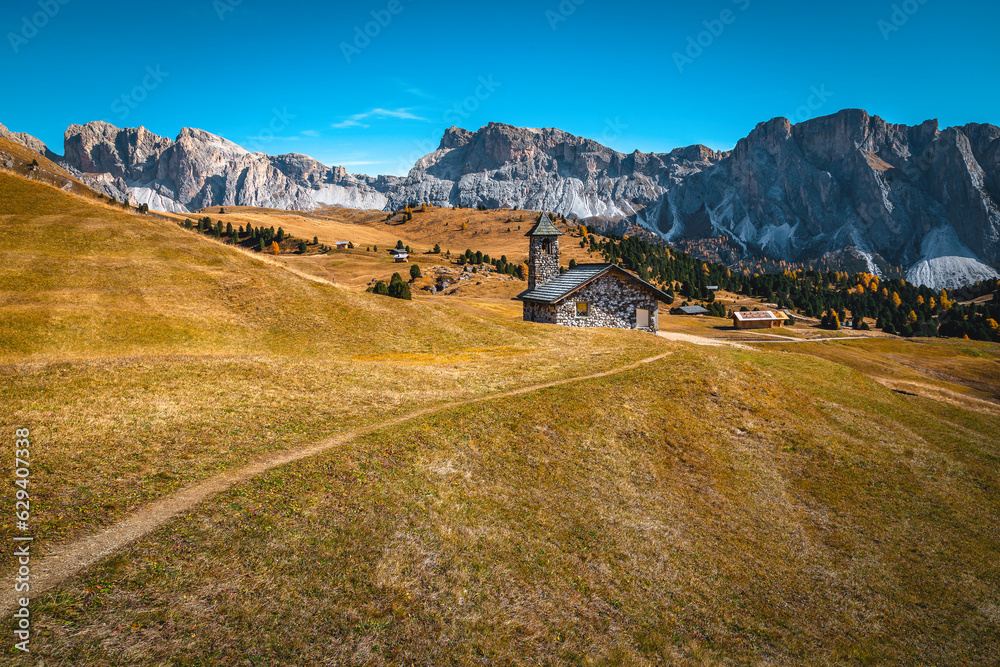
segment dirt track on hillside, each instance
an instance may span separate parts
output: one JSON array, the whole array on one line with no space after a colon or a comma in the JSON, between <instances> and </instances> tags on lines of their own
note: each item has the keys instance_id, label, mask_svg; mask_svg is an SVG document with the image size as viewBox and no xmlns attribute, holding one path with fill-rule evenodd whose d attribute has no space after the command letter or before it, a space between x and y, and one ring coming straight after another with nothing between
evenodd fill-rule
<instances>
[{"instance_id":1,"label":"dirt track on hillside","mask_svg":"<svg viewBox=\"0 0 1000 667\"><path fill-rule=\"evenodd\" d=\"M571 383L601 378L628 371L664 358L673 352L667 352L616 369L528 386L493 395L453 402L421 409L361 428L342 433L309 446L268 455L244 466L202 481L155 502L109 527L92 535L54 546L45 556L31 564L30 597L35 598L119 549L139 539L204 500L276 467L316 455L350 441L359 436L435 413L466 405L510 397ZM16 593L11 585L0 592L0 616L5 617L17 609L17 600L26 593ZM3 579L11 582L16 574L10 571Z\"/></svg>"}]
</instances>

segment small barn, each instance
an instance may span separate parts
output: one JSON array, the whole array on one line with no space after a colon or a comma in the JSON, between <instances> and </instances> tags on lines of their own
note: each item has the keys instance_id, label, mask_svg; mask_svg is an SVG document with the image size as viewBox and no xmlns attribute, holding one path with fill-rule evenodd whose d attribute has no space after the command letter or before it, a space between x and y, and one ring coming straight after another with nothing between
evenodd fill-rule
<instances>
[{"instance_id":1,"label":"small barn","mask_svg":"<svg viewBox=\"0 0 1000 667\"><path fill-rule=\"evenodd\" d=\"M735 329L768 329L776 327L782 327L789 318L784 313L769 311L751 311L747 312L733 312L732 317Z\"/></svg>"},{"instance_id":2,"label":"small barn","mask_svg":"<svg viewBox=\"0 0 1000 667\"><path fill-rule=\"evenodd\" d=\"M710 312L702 306L694 305L690 305L688 306L682 306L671 311L671 314L691 316L704 316Z\"/></svg>"},{"instance_id":3,"label":"small barn","mask_svg":"<svg viewBox=\"0 0 1000 667\"><path fill-rule=\"evenodd\" d=\"M579 264L568 270L560 270L558 238L562 234L543 212L540 220L527 234L530 240L528 268L528 289L515 297L523 302L523 321L579 327L607 327L645 330L654 333L658 330L658 305L661 301L668 304L674 301L672 297L615 264Z\"/></svg>"},{"instance_id":4,"label":"small barn","mask_svg":"<svg viewBox=\"0 0 1000 667\"><path fill-rule=\"evenodd\" d=\"M350 245L348 241L339 241L335 243L335 246L337 250L344 250L348 249Z\"/></svg>"},{"instance_id":5,"label":"small barn","mask_svg":"<svg viewBox=\"0 0 1000 667\"><path fill-rule=\"evenodd\" d=\"M388 251L393 258L396 263L404 263L408 261L408 256L409 254L406 250L393 248Z\"/></svg>"}]
</instances>

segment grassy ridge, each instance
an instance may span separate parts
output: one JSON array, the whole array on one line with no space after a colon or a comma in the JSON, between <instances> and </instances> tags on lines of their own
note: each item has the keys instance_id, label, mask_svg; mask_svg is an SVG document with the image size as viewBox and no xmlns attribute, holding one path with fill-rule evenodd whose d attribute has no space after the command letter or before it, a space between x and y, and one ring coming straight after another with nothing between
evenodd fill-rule
<instances>
[{"instance_id":1,"label":"grassy ridge","mask_svg":"<svg viewBox=\"0 0 1000 667\"><path fill-rule=\"evenodd\" d=\"M0 257L0 432L28 426L36 437L33 519L44 540L37 547L39 556L52 544L95 530L184 485L264 454L310 442L420 407L607 368L658 352L664 344L648 335L596 331L580 336L562 329L543 329L496 317L485 318L436 303L410 303L347 290L301 278L283 268L181 230L169 223L102 207L34 182L0 174L0 226L6 238ZM13 512L13 495L0 495L0 511ZM0 555L0 566L14 562L8 550ZM4 524L0 537L14 529Z\"/></svg>"},{"instance_id":2,"label":"grassy ridge","mask_svg":"<svg viewBox=\"0 0 1000 667\"><path fill-rule=\"evenodd\" d=\"M265 262L175 228L167 222L121 213L6 174L0 174L0 213L6 240L0 252L4 278L0 293L0 360L96 357L157 353L238 353L280 345L282 353L317 355L350 351L424 351L467 345L531 344L532 333L502 325L476 328L473 322L458 321L448 308L420 308L305 280Z\"/></svg>"},{"instance_id":3,"label":"grassy ridge","mask_svg":"<svg viewBox=\"0 0 1000 667\"><path fill-rule=\"evenodd\" d=\"M527 325L513 320L507 303L422 300L407 303L325 285L161 222L91 203L0 173L0 279L0 434L27 424L35 434L32 482L35 556L64 539L85 535L180 487L268 452L305 444L409 410L614 367L669 350L666 360L627 373L455 409L364 436L330 453L271 471L204 504L35 602L33 653L48 664L700 664L705 662L859 664L912 662L987 664L1000 646L998 505L1000 428L995 412L997 345L962 342L861 341L775 345L765 349L693 348L639 333ZM893 392L893 382L924 383L944 399ZM0 511L11 516L13 497L0 496Z\"/></svg>"},{"instance_id":4,"label":"grassy ridge","mask_svg":"<svg viewBox=\"0 0 1000 667\"><path fill-rule=\"evenodd\" d=\"M111 664L180 660L179 664L276 663L451 664L698 664L717 661L840 664L913 662L987 664L998 645L998 472L1000 429L995 419L891 392L841 365L798 355L681 349L658 366L455 411L364 438L346 450L271 472L229 493L106 562L43 602L46 660Z\"/></svg>"}]
</instances>

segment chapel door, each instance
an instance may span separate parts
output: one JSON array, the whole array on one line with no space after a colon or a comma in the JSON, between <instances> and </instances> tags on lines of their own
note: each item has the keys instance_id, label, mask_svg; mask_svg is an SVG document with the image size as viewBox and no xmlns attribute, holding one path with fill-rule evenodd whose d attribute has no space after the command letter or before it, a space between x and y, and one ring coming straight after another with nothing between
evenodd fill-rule
<instances>
[{"instance_id":1,"label":"chapel door","mask_svg":"<svg viewBox=\"0 0 1000 667\"><path fill-rule=\"evenodd\" d=\"M649 321L650 311L647 309L640 308L636 310L636 328L649 328Z\"/></svg>"}]
</instances>

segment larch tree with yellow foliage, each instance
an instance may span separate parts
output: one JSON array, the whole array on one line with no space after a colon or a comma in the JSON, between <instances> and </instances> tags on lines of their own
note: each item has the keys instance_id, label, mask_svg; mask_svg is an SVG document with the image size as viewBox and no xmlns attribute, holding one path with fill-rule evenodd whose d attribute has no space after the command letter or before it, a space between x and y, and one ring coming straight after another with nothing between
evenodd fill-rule
<instances>
[{"instance_id":1,"label":"larch tree with yellow foliage","mask_svg":"<svg viewBox=\"0 0 1000 667\"><path fill-rule=\"evenodd\" d=\"M950 309L954 304L954 302L948 298L947 290L942 289L939 294L940 302L940 306L942 311L946 311Z\"/></svg>"}]
</instances>

